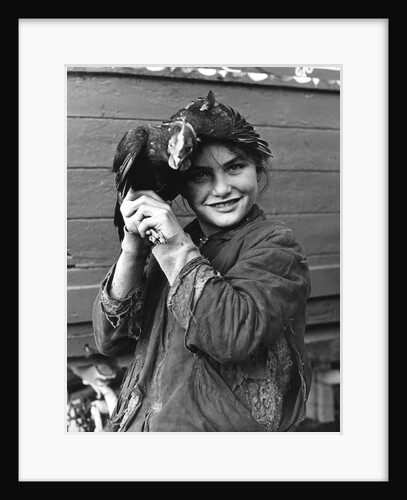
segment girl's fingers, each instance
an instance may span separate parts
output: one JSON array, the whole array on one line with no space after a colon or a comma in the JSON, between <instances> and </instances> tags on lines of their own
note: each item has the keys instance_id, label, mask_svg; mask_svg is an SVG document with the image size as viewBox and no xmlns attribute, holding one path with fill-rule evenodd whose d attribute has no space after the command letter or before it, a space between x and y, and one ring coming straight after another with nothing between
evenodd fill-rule
<instances>
[{"instance_id":1,"label":"girl's fingers","mask_svg":"<svg viewBox=\"0 0 407 500\"><path fill-rule=\"evenodd\" d=\"M129 202L132 206L127 213L126 208L122 211L126 225L137 227L138 232L144 239L146 236L146 231L151 230L154 241L150 239L153 243L158 241L162 243L173 235L182 230L182 229L169 204L146 195L142 195L134 201Z\"/></svg>"},{"instance_id":2,"label":"girl's fingers","mask_svg":"<svg viewBox=\"0 0 407 500\"><path fill-rule=\"evenodd\" d=\"M131 220L137 224L137 226L146 218L165 216L168 212L160 206L156 206L151 204L142 204L136 211L132 216Z\"/></svg>"},{"instance_id":3,"label":"girl's fingers","mask_svg":"<svg viewBox=\"0 0 407 500\"><path fill-rule=\"evenodd\" d=\"M140 207L145 206L155 207L159 209L169 209L170 205L157 196L153 197L148 194L141 194L133 200L126 197L121 206L121 211L123 216L128 218L132 216Z\"/></svg>"},{"instance_id":4,"label":"girl's fingers","mask_svg":"<svg viewBox=\"0 0 407 500\"><path fill-rule=\"evenodd\" d=\"M160 235L160 231L158 230L156 226L160 223L160 218L156 216L157 217L153 217L149 216L151 217L146 217L138 224L138 228L139 234L143 237L145 237L147 232L148 232L147 236L159 237ZM163 236L162 234L161 232L161 236Z\"/></svg>"},{"instance_id":5,"label":"girl's fingers","mask_svg":"<svg viewBox=\"0 0 407 500\"><path fill-rule=\"evenodd\" d=\"M182 232L182 228L176 218L166 216L169 214L160 213L153 216L145 217L138 225L138 230L141 236L143 237L151 235L158 237L160 243L164 243L170 238L177 233Z\"/></svg>"},{"instance_id":6,"label":"girl's fingers","mask_svg":"<svg viewBox=\"0 0 407 500\"><path fill-rule=\"evenodd\" d=\"M156 231L155 229L147 229L145 233L151 243L155 244L160 243L166 243L166 240L164 236L160 230Z\"/></svg>"},{"instance_id":7,"label":"girl's fingers","mask_svg":"<svg viewBox=\"0 0 407 500\"><path fill-rule=\"evenodd\" d=\"M164 201L158 194L153 191L149 190L135 190L132 188L130 188L125 198L123 199L130 201L134 201L142 196L146 196L155 200L158 201L164 202Z\"/></svg>"}]
</instances>

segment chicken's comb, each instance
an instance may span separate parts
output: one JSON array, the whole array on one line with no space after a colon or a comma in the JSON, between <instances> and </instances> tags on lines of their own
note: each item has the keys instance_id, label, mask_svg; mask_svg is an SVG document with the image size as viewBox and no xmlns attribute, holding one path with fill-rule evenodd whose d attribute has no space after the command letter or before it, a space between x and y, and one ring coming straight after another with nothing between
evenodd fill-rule
<instances>
[{"instance_id":1,"label":"chicken's comb","mask_svg":"<svg viewBox=\"0 0 407 500\"><path fill-rule=\"evenodd\" d=\"M200 105L200 106L199 110L202 111L209 110L216 106L217 104L216 100L215 95L211 89L206 97L199 97L196 99L190 102L185 108L185 109L189 109L193 106Z\"/></svg>"}]
</instances>

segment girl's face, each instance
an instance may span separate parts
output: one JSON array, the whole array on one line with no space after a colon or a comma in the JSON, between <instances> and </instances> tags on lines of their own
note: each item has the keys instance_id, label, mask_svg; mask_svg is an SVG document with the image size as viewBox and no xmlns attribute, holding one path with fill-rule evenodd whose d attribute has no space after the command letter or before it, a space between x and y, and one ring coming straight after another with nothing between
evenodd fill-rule
<instances>
[{"instance_id":1,"label":"girl's face","mask_svg":"<svg viewBox=\"0 0 407 500\"><path fill-rule=\"evenodd\" d=\"M252 207L257 197L258 191L258 175L254 164L241 158L224 146L213 144L203 146L188 172L185 196L190 206L196 214L202 230L207 237L220 230L239 223Z\"/></svg>"}]
</instances>

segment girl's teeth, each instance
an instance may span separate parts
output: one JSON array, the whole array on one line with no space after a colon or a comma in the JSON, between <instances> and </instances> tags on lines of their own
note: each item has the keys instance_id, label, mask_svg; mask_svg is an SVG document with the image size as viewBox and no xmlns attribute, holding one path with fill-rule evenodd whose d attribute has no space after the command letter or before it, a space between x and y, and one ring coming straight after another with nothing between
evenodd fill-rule
<instances>
[{"instance_id":1,"label":"girl's teeth","mask_svg":"<svg viewBox=\"0 0 407 500\"><path fill-rule=\"evenodd\" d=\"M234 199L233 201L231 201L223 203L219 203L214 206L220 208L221 208L231 204L235 203Z\"/></svg>"}]
</instances>

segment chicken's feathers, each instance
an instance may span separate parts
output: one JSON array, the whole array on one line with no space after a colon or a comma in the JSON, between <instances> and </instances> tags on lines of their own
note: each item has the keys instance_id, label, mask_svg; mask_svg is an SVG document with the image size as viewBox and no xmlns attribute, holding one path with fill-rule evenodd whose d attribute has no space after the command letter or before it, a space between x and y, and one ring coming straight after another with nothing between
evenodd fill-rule
<instances>
[{"instance_id":1,"label":"chicken's feathers","mask_svg":"<svg viewBox=\"0 0 407 500\"><path fill-rule=\"evenodd\" d=\"M206 138L210 138L230 141L247 145L257 150L266 156L273 156L266 141L262 140L251 124L238 112L231 107L217 101L213 92L209 91L207 98L199 97L171 116L169 123L173 120L180 119L184 119L192 125L195 130L198 140L203 140Z\"/></svg>"}]
</instances>

